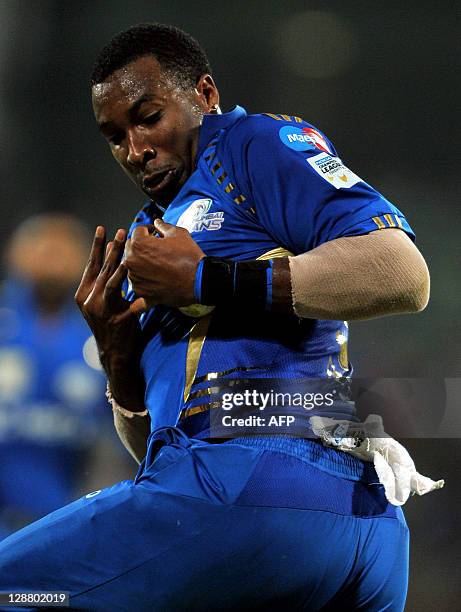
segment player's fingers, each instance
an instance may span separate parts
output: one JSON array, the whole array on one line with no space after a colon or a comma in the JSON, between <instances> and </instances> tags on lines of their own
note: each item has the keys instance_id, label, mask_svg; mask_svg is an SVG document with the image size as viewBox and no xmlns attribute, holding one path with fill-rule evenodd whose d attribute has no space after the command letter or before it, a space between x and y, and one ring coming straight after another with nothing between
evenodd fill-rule
<instances>
[{"instance_id":1,"label":"player's fingers","mask_svg":"<svg viewBox=\"0 0 461 612\"><path fill-rule=\"evenodd\" d=\"M89 257L85 271L88 275L96 277L100 270L104 259L104 249L106 233L104 226L97 226L94 237Z\"/></svg>"},{"instance_id":2,"label":"player's fingers","mask_svg":"<svg viewBox=\"0 0 461 612\"><path fill-rule=\"evenodd\" d=\"M119 229L116 233L111 247L108 251L99 275L97 282L100 284L105 284L114 273L120 263L123 253L125 245L126 233L125 229Z\"/></svg>"},{"instance_id":3,"label":"player's fingers","mask_svg":"<svg viewBox=\"0 0 461 612\"><path fill-rule=\"evenodd\" d=\"M143 296L143 292L141 286L142 280L138 277L134 276L127 267L128 273L128 280L130 284L130 286L136 295Z\"/></svg>"},{"instance_id":4,"label":"player's fingers","mask_svg":"<svg viewBox=\"0 0 461 612\"><path fill-rule=\"evenodd\" d=\"M116 270L108 280L104 289L104 299L110 308L120 304L123 299L121 291L122 291L122 285L127 275L127 271L122 261L118 266Z\"/></svg>"},{"instance_id":5,"label":"player's fingers","mask_svg":"<svg viewBox=\"0 0 461 612\"><path fill-rule=\"evenodd\" d=\"M150 242L146 243L146 239L150 239L156 232L155 228L153 224L149 224L136 227L131 236L131 237L126 240L125 251L125 259L128 269L132 261L132 256L138 252L138 249L143 249L148 243L150 248L152 248L152 243Z\"/></svg>"},{"instance_id":6,"label":"player's fingers","mask_svg":"<svg viewBox=\"0 0 461 612\"><path fill-rule=\"evenodd\" d=\"M103 264L104 256L105 230L104 226L97 226L94 237L88 261L84 270L80 284L75 295L75 299L80 307L84 303L92 289L95 281L100 271Z\"/></svg>"},{"instance_id":7,"label":"player's fingers","mask_svg":"<svg viewBox=\"0 0 461 612\"><path fill-rule=\"evenodd\" d=\"M96 228L91 249L89 261L92 265L100 266L102 263L103 248L104 246L106 235L106 231L104 226L99 225Z\"/></svg>"},{"instance_id":8,"label":"player's fingers","mask_svg":"<svg viewBox=\"0 0 461 612\"><path fill-rule=\"evenodd\" d=\"M141 276L132 271L128 266L126 261L123 261L124 264L128 271L128 280L132 287L134 292L138 295L142 297L147 297L149 294L154 293L158 286L158 285L155 279L151 278L147 280L144 276Z\"/></svg>"},{"instance_id":9,"label":"player's fingers","mask_svg":"<svg viewBox=\"0 0 461 612\"><path fill-rule=\"evenodd\" d=\"M105 251L105 259L106 259L110 252L113 246L113 241L111 241L107 243Z\"/></svg>"},{"instance_id":10,"label":"player's fingers","mask_svg":"<svg viewBox=\"0 0 461 612\"><path fill-rule=\"evenodd\" d=\"M142 238L144 238L150 235L149 226L144 225L140 225L135 228L131 236L131 238L132 242L136 242L138 240Z\"/></svg>"},{"instance_id":11,"label":"player's fingers","mask_svg":"<svg viewBox=\"0 0 461 612\"><path fill-rule=\"evenodd\" d=\"M139 298L137 299L131 303L129 308L132 313L137 316L139 316L143 313L147 311L149 308L149 306L144 298Z\"/></svg>"},{"instance_id":12,"label":"player's fingers","mask_svg":"<svg viewBox=\"0 0 461 612\"><path fill-rule=\"evenodd\" d=\"M131 271L133 266L137 266L139 263L137 256L142 247L139 241L138 242L132 237L126 241L125 248L125 255L124 262L127 269ZM149 245L151 250L153 245Z\"/></svg>"},{"instance_id":13,"label":"player's fingers","mask_svg":"<svg viewBox=\"0 0 461 612\"><path fill-rule=\"evenodd\" d=\"M154 226L157 231L161 237L166 237L173 236L177 232L178 228L171 224L164 222L162 219L158 218L154 220Z\"/></svg>"}]
</instances>

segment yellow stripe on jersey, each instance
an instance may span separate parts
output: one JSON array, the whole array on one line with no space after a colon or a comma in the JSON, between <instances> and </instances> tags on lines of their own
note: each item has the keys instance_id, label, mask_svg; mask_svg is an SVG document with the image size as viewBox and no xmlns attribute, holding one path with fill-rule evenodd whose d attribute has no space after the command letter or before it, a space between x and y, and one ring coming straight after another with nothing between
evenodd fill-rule
<instances>
[{"instance_id":1,"label":"yellow stripe on jersey","mask_svg":"<svg viewBox=\"0 0 461 612\"><path fill-rule=\"evenodd\" d=\"M278 121L282 120L281 117L278 116L274 114L270 113L262 113L265 114L267 116L268 116L273 119Z\"/></svg>"},{"instance_id":2,"label":"yellow stripe on jersey","mask_svg":"<svg viewBox=\"0 0 461 612\"><path fill-rule=\"evenodd\" d=\"M206 337L211 319L211 314L208 314L197 321L190 333L186 358L185 386L184 391L184 401L187 401L192 385L196 376L201 353Z\"/></svg>"},{"instance_id":3,"label":"yellow stripe on jersey","mask_svg":"<svg viewBox=\"0 0 461 612\"><path fill-rule=\"evenodd\" d=\"M289 121L291 122L292 120L290 116L283 114L281 116L285 121Z\"/></svg>"},{"instance_id":4,"label":"yellow stripe on jersey","mask_svg":"<svg viewBox=\"0 0 461 612\"><path fill-rule=\"evenodd\" d=\"M349 370L348 349L348 343L344 335L340 329L336 333L336 340L340 347L340 352L338 358L339 363L343 370Z\"/></svg>"},{"instance_id":5,"label":"yellow stripe on jersey","mask_svg":"<svg viewBox=\"0 0 461 612\"><path fill-rule=\"evenodd\" d=\"M217 401L219 402L214 402L207 404L191 407L193 408L183 409L179 416L179 420L182 420L195 414L201 413L209 410L218 408L221 406L221 402Z\"/></svg>"},{"instance_id":6,"label":"yellow stripe on jersey","mask_svg":"<svg viewBox=\"0 0 461 612\"><path fill-rule=\"evenodd\" d=\"M386 228L386 226L384 222L382 221L380 217L372 217L373 221L374 221L378 228L378 229L382 229Z\"/></svg>"},{"instance_id":7,"label":"yellow stripe on jersey","mask_svg":"<svg viewBox=\"0 0 461 612\"><path fill-rule=\"evenodd\" d=\"M224 170L223 174L222 174L216 179L219 185L220 183L220 186L227 177L227 174Z\"/></svg>"},{"instance_id":8,"label":"yellow stripe on jersey","mask_svg":"<svg viewBox=\"0 0 461 612\"><path fill-rule=\"evenodd\" d=\"M396 224L391 214L385 214L384 217L387 222L388 222L390 228L391 227L396 227Z\"/></svg>"},{"instance_id":9,"label":"yellow stripe on jersey","mask_svg":"<svg viewBox=\"0 0 461 612\"><path fill-rule=\"evenodd\" d=\"M235 189L235 187L230 181L229 183L224 189L226 193L230 193L231 191Z\"/></svg>"},{"instance_id":10,"label":"yellow stripe on jersey","mask_svg":"<svg viewBox=\"0 0 461 612\"><path fill-rule=\"evenodd\" d=\"M275 258L286 257L294 255L289 251L282 247L277 247L275 248L270 250L257 258L259 260L267 260Z\"/></svg>"}]
</instances>

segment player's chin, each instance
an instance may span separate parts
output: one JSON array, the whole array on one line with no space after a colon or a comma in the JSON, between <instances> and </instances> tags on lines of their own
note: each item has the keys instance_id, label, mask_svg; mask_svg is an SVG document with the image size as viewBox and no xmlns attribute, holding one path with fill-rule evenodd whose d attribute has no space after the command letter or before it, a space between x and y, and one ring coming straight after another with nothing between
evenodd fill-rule
<instances>
[{"instance_id":1,"label":"player's chin","mask_svg":"<svg viewBox=\"0 0 461 612\"><path fill-rule=\"evenodd\" d=\"M184 181L179 172L175 173L164 186L149 187L144 185L140 186L142 190L149 199L164 206L168 206L176 196L180 190Z\"/></svg>"}]
</instances>

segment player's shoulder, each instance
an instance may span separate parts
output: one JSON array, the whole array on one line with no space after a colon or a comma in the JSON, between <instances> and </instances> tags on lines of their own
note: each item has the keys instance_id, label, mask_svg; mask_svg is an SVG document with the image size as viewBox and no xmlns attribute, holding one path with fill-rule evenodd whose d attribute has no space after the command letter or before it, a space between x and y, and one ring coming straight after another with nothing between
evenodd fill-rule
<instances>
[{"instance_id":1,"label":"player's shoulder","mask_svg":"<svg viewBox=\"0 0 461 612\"><path fill-rule=\"evenodd\" d=\"M263 135L267 135L278 134L281 128L288 126L298 127L314 127L300 117L283 114L265 113L259 113L257 114L248 114L239 121L234 124L228 131L228 135L233 138L240 138L245 139L257 137Z\"/></svg>"},{"instance_id":2,"label":"player's shoulder","mask_svg":"<svg viewBox=\"0 0 461 612\"><path fill-rule=\"evenodd\" d=\"M303 151L311 147L330 153L334 153L334 146L323 132L311 123L299 116L295 115L267 113L259 114L250 114L240 120L229 129L225 137L226 142L230 147L247 146L253 142L259 143L264 146L277 145L282 144L294 150Z\"/></svg>"}]
</instances>

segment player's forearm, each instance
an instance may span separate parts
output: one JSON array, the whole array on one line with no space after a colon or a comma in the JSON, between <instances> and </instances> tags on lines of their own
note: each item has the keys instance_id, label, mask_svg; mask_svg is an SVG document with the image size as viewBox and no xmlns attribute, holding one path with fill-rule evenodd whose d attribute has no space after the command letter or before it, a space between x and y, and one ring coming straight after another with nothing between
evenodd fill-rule
<instances>
[{"instance_id":1,"label":"player's forearm","mask_svg":"<svg viewBox=\"0 0 461 612\"><path fill-rule=\"evenodd\" d=\"M115 357L110 358L106 357L100 358L108 378L110 388L113 396L120 405L133 412L141 412L145 410L144 397L145 383L139 365L139 358L134 356L131 360L121 360Z\"/></svg>"},{"instance_id":2,"label":"player's forearm","mask_svg":"<svg viewBox=\"0 0 461 612\"><path fill-rule=\"evenodd\" d=\"M114 425L119 438L125 447L135 460L140 463L146 455L147 445L147 440L150 433L151 421L147 410L140 412L132 412L119 405L112 395L108 387L108 398L112 406L114 421Z\"/></svg>"},{"instance_id":3,"label":"player's forearm","mask_svg":"<svg viewBox=\"0 0 461 612\"><path fill-rule=\"evenodd\" d=\"M185 229L168 224L156 218L155 226L161 237L151 236L145 227L144 234L133 235L124 264L129 269L129 278L136 294L150 303L178 307L188 307L195 304L210 306L233 305L238 308L296 314L301 317L323 319L365 319L391 314L417 312L425 307L429 294L429 276L426 264L418 250L404 232L398 229L386 229L359 236L339 238L326 243L306 253L286 259L239 261L204 254Z\"/></svg>"},{"instance_id":4,"label":"player's forearm","mask_svg":"<svg viewBox=\"0 0 461 612\"><path fill-rule=\"evenodd\" d=\"M307 253L289 258L290 263L274 260L273 296L282 306L288 302L288 264L291 287L291 297L294 310L297 315L304 318L329 319L367 319L386 315L421 311L427 305L430 284L428 270L422 255L402 230L387 229L360 236L340 238L326 243Z\"/></svg>"}]
</instances>

